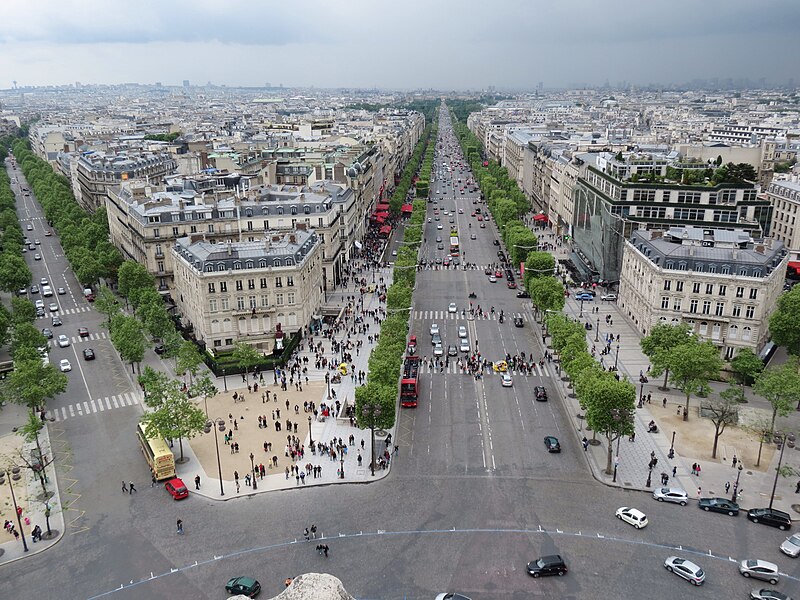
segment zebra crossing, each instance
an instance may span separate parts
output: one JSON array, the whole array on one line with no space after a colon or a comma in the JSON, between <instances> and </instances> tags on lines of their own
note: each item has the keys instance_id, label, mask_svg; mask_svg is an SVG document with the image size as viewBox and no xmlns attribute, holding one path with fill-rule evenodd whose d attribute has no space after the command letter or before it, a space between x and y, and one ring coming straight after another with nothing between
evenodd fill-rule
<instances>
[{"instance_id":1,"label":"zebra crossing","mask_svg":"<svg viewBox=\"0 0 800 600\"><path fill-rule=\"evenodd\" d=\"M104 397L82 402L71 404L65 407L58 408L47 411L46 417L53 419L57 422L112 410L140 404L139 394L132 392L122 394Z\"/></svg>"},{"instance_id":2,"label":"zebra crossing","mask_svg":"<svg viewBox=\"0 0 800 600\"><path fill-rule=\"evenodd\" d=\"M413 313L413 318L419 320L430 320L434 321L445 320L471 320L469 314L463 315L460 311L453 313L445 310L439 311L415 310ZM476 315L472 320L499 320L499 310L493 314L489 313L485 317ZM521 313L524 322L531 322L530 318L527 314ZM507 321L517 314L504 313L504 317Z\"/></svg>"},{"instance_id":3,"label":"zebra crossing","mask_svg":"<svg viewBox=\"0 0 800 600\"><path fill-rule=\"evenodd\" d=\"M449 365L442 368L441 369L435 366L432 369L429 362L423 362L420 366L419 373L433 375L445 373L448 374L462 374L462 371L458 368L457 359L451 357ZM551 375L543 368L535 364L529 375L541 377L550 377ZM508 370L512 376L524 376L519 370ZM486 377L493 375L498 376L501 374L491 370L485 372Z\"/></svg>"},{"instance_id":4,"label":"zebra crossing","mask_svg":"<svg viewBox=\"0 0 800 600\"><path fill-rule=\"evenodd\" d=\"M57 311L49 312L42 316L38 317L38 319L50 319L56 316L62 316L87 312L91 311L91 308L83 306L73 308L61 309Z\"/></svg>"}]
</instances>

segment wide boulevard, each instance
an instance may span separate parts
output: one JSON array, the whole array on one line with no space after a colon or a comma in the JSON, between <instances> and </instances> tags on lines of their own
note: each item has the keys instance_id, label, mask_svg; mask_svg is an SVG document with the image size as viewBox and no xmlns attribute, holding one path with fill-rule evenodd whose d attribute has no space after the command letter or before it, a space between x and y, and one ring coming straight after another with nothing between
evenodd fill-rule
<instances>
[{"instance_id":1,"label":"wide boulevard","mask_svg":"<svg viewBox=\"0 0 800 600\"><path fill-rule=\"evenodd\" d=\"M35 281L47 276L55 287L66 286L64 324L53 331L73 337L73 346L53 351L53 361L67 356L74 365L68 391L50 405L58 419L49 425L51 438L59 451L59 481L66 525L66 536L50 550L0 567L0 598L225 598L224 583L232 576L246 574L261 580L266 598L280 593L284 578L305 572L327 572L339 577L354 597L376 599L433 599L438 592L459 591L473 598L745 598L751 589L771 586L742 578L733 559L762 558L778 563L784 573L796 575L795 563L777 551L784 532L726 516L654 501L648 494L608 487L593 480L577 433L567 416L549 365L527 376L512 372L513 386L503 388L499 374L489 373L479 380L458 371L455 357L444 370L422 368L420 406L400 411L396 439L400 449L389 476L373 484L309 487L216 502L195 496L176 504L161 488L148 486L149 476L132 431L140 411L131 381L100 328L101 316L87 306L54 237L42 237L47 226L33 200L23 197L19 216L33 223L46 260L31 262ZM446 110L442 110L434 174L422 258L431 263L448 255L450 226L457 226L464 259L479 268L422 269L418 274L410 331L418 337L420 355L432 358L429 330L432 322L440 326L444 347L459 344L458 326L466 326L470 345L492 362L522 352L542 357L541 330L532 317L529 303L507 287L504 275L492 284L484 273L486 265L497 262L499 234L491 221L483 228L472 214L480 199L465 183L472 178L455 140ZM690 558L706 569L707 582L698 589L664 570L663 560L673 553ZM542 555L560 553L570 567L567 576L533 580L525 571L526 563ZM650 525L639 531L613 517L619 506L634 506L646 512ZM331 556L323 558L302 538L303 528L314 523L327 539ZM468 319L469 292L487 313L493 305L495 316ZM560 439L561 454L549 454L542 440L548 434ZM798 580L783 576L779 590L800 595ZM84 363L79 351L88 344L99 353L95 363ZM81 342L76 337L77 326L88 326L95 339ZM136 480L138 493L122 494L121 480ZM550 400L535 402L534 386L545 386ZM184 519L186 535L175 535L176 518ZM524 327L514 327L511 316L521 314ZM91 411L92 402L102 401L106 410ZM502 325L496 316L502 309L506 317ZM150 351L146 361L160 360Z\"/></svg>"}]
</instances>

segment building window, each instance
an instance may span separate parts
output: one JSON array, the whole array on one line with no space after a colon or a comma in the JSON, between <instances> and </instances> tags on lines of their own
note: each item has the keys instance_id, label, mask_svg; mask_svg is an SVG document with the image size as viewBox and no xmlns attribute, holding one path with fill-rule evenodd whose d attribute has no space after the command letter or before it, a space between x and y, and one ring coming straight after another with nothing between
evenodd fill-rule
<instances>
[{"instance_id":1,"label":"building window","mask_svg":"<svg viewBox=\"0 0 800 600\"><path fill-rule=\"evenodd\" d=\"M684 282L682 281L676 281L676 291L679 292L683 292L684 288Z\"/></svg>"},{"instance_id":2,"label":"building window","mask_svg":"<svg viewBox=\"0 0 800 600\"><path fill-rule=\"evenodd\" d=\"M732 312L732 316L737 318L741 316L741 305L737 304L734 304Z\"/></svg>"},{"instance_id":3,"label":"building window","mask_svg":"<svg viewBox=\"0 0 800 600\"><path fill-rule=\"evenodd\" d=\"M745 341L750 341L752 335L752 331L750 327L743 327L742 332L742 340Z\"/></svg>"},{"instance_id":4,"label":"building window","mask_svg":"<svg viewBox=\"0 0 800 600\"><path fill-rule=\"evenodd\" d=\"M293 277L289 276L287 276L287 286L290 287L294 286L293 279Z\"/></svg>"},{"instance_id":5,"label":"building window","mask_svg":"<svg viewBox=\"0 0 800 600\"><path fill-rule=\"evenodd\" d=\"M690 307L689 312L692 313L697 313L698 305L698 300L694 299L693 298L690 302Z\"/></svg>"},{"instance_id":6,"label":"building window","mask_svg":"<svg viewBox=\"0 0 800 600\"><path fill-rule=\"evenodd\" d=\"M674 298L673 301L673 310L676 311L680 311L681 309L682 299L680 298Z\"/></svg>"},{"instance_id":7,"label":"building window","mask_svg":"<svg viewBox=\"0 0 800 600\"><path fill-rule=\"evenodd\" d=\"M284 302L283 301L284 296L283 295L282 293L277 293L276 296L276 305L282 306Z\"/></svg>"},{"instance_id":8,"label":"building window","mask_svg":"<svg viewBox=\"0 0 800 600\"><path fill-rule=\"evenodd\" d=\"M234 262L233 266L234 270L240 270L241 268L241 263L237 261L238 262Z\"/></svg>"},{"instance_id":9,"label":"building window","mask_svg":"<svg viewBox=\"0 0 800 600\"><path fill-rule=\"evenodd\" d=\"M249 301L249 306L252 310L257 308L257 300L256 296L250 296L248 297Z\"/></svg>"},{"instance_id":10,"label":"building window","mask_svg":"<svg viewBox=\"0 0 800 600\"><path fill-rule=\"evenodd\" d=\"M747 268L745 267L740 267L739 271L739 275L742 276L747 276Z\"/></svg>"},{"instance_id":11,"label":"building window","mask_svg":"<svg viewBox=\"0 0 800 600\"><path fill-rule=\"evenodd\" d=\"M227 298L222 298L220 301L220 306L222 311L224 312L229 310L230 308L229 303L229 299Z\"/></svg>"},{"instance_id":12,"label":"building window","mask_svg":"<svg viewBox=\"0 0 800 600\"><path fill-rule=\"evenodd\" d=\"M208 223L207 228L208 233L214 233L215 229L214 228L214 224L209 224ZM215 340L215 344L219 342L219 340Z\"/></svg>"},{"instance_id":13,"label":"building window","mask_svg":"<svg viewBox=\"0 0 800 600\"><path fill-rule=\"evenodd\" d=\"M744 296L744 287L737 287L736 292L736 298L743 298Z\"/></svg>"},{"instance_id":14,"label":"building window","mask_svg":"<svg viewBox=\"0 0 800 600\"><path fill-rule=\"evenodd\" d=\"M163 256L163 250L161 244L156 244L155 247L155 252L156 256Z\"/></svg>"},{"instance_id":15,"label":"building window","mask_svg":"<svg viewBox=\"0 0 800 600\"><path fill-rule=\"evenodd\" d=\"M706 300L704 301L703 302L703 308L702 313L708 315L706 314L710 314L711 305L711 301Z\"/></svg>"},{"instance_id":16,"label":"building window","mask_svg":"<svg viewBox=\"0 0 800 600\"><path fill-rule=\"evenodd\" d=\"M172 233L174 237L178 237L179 235L179 228L177 227L172 227Z\"/></svg>"},{"instance_id":17,"label":"building window","mask_svg":"<svg viewBox=\"0 0 800 600\"><path fill-rule=\"evenodd\" d=\"M223 293L227 292L227 282L223 281L221 281L220 284L220 291Z\"/></svg>"},{"instance_id":18,"label":"building window","mask_svg":"<svg viewBox=\"0 0 800 600\"><path fill-rule=\"evenodd\" d=\"M734 340L738 338L738 326L734 325L730 325L728 328L728 338L732 340Z\"/></svg>"},{"instance_id":19,"label":"building window","mask_svg":"<svg viewBox=\"0 0 800 600\"><path fill-rule=\"evenodd\" d=\"M714 323L712 329L712 339L718 339L720 338L721 330L721 324L717 323Z\"/></svg>"},{"instance_id":20,"label":"building window","mask_svg":"<svg viewBox=\"0 0 800 600\"><path fill-rule=\"evenodd\" d=\"M241 280L236 280L235 283L236 291L242 291L243 289L243 281Z\"/></svg>"},{"instance_id":21,"label":"building window","mask_svg":"<svg viewBox=\"0 0 800 600\"><path fill-rule=\"evenodd\" d=\"M713 284L706 284L706 294L709 295L713 294Z\"/></svg>"},{"instance_id":22,"label":"building window","mask_svg":"<svg viewBox=\"0 0 800 600\"><path fill-rule=\"evenodd\" d=\"M267 287L267 279L265 278L260 278L260 285L261 289L266 289Z\"/></svg>"},{"instance_id":23,"label":"building window","mask_svg":"<svg viewBox=\"0 0 800 600\"><path fill-rule=\"evenodd\" d=\"M248 279L248 289L255 289L255 280L253 279Z\"/></svg>"},{"instance_id":24,"label":"building window","mask_svg":"<svg viewBox=\"0 0 800 600\"><path fill-rule=\"evenodd\" d=\"M223 263L219 263L217 266L217 271L225 271L226 269L225 264Z\"/></svg>"},{"instance_id":25,"label":"building window","mask_svg":"<svg viewBox=\"0 0 800 600\"><path fill-rule=\"evenodd\" d=\"M715 315L718 316L724 316L724 312L725 304L724 302L717 302L716 304L715 311Z\"/></svg>"},{"instance_id":26,"label":"building window","mask_svg":"<svg viewBox=\"0 0 800 600\"><path fill-rule=\"evenodd\" d=\"M671 280L665 280L664 283L664 291L669 291L671 288Z\"/></svg>"},{"instance_id":27,"label":"building window","mask_svg":"<svg viewBox=\"0 0 800 600\"><path fill-rule=\"evenodd\" d=\"M661 308L666 310L669 306L669 297L665 296L661 298Z\"/></svg>"},{"instance_id":28,"label":"building window","mask_svg":"<svg viewBox=\"0 0 800 600\"><path fill-rule=\"evenodd\" d=\"M247 231L253 231L253 225L252 221L247 221Z\"/></svg>"},{"instance_id":29,"label":"building window","mask_svg":"<svg viewBox=\"0 0 800 600\"><path fill-rule=\"evenodd\" d=\"M721 274L725 275L729 275L730 273L730 267L727 265L723 265L721 268Z\"/></svg>"},{"instance_id":30,"label":"building window","mask_svg":"<svg viewBox=\"0 0 800 600\"><path fill-rule=\"evenodd\" d=\"M282 278L280 277L276 277L275 280L275 287L282 287Z\"/></svg>"},{"instance_id":31,"label":"building window","mask_svg":"<svg viewBox=\"0 0 800 600\"><path fill-rule=\"evenodd\" d=\"M268 296L266 295L262 295L261 298L261 304L262 308L267 308L269 307Z\"/></svg>"},{"instance_id":32,"label":"building window","mask_svg":"<svg viewBox=\"0 0 800 600\"><path fill-rule=\"evenodd\" d=\"M700 293L700 289L701 285L700 283L694 283L693 286L693 293L698 294Z\"/></svg>"},{"instance_id":33,"label":"building window","mask_svg":"<svg viewBox=\"0 0 800 600\"><path fill-rule=\"evenodd\" d=\"M749 294L749 299L753 300L757 300L758 289L756 288L751 288Z\"/></svg>"},{"instance_id":34,"label":"building window","mask_svg":"<svg viewBox=\"0 0 800 600\"><path fill-rule=\"evenodd\" d=\"M708 335L708 323L706 322L701 322L699 328L699 335L704 336Z\"/></svg>"},{"instance_id":35,"label":"building window","mask_svg":"<svg viewBox=\"0 0 800 600\"><path fill-rule=\"evenodd\" d=\"M208 285L208 293L215 293L215 283L213 282L209 282Z\"/></svg>"},{"instance_id":36,"label":"building window","mask_svg":"<svg viewBox=\"0 0 800 600\"><path fill-rule=\"evenodd\" d=\"M724 296L726 295L727 287L726 285L720 285L719 288L719 294L720 296Z\"/></svg>"},{"instance_id":37,"label":"building window","mask_svg":"<svg viewBox=\"0 0 800 600\"><path fill-rule=\"evenodd\" d=\"M163 260L159 260L158 262L157 260L157 269L159 273L163 273L165 270L165 264Z\"/></svg>"},{"instance_id":38,"label":"building window","mask_svg":"<svg viewBox=\"0 0 800 600\"><path fill-rule=\"evenodd\" d=\"M245 306L245 301L243 297L237 295L236 300L237 306L237 310L244 310Z\"/></svg>"},{"instance_id":39,"label":"building window","mask_svg":"<svg viewBox=\"0 0 800 600\"><path fill-rule=\"evenodd\" d=\"M755 307L753 306L747 306L745 312L745 318L749 319L753 319L754 317Z\"/></svg>"},{"instance_id":40,"label":"building window","mask_svg":"<svg viewBox=\"0 0 800 600\"><path fill-rule=\"evenodd\" d=\"M214 340L213 342L213 346L216 348L220 348L222 345L222 344L221 340Z\"/></svg>"},{"instance_id":41,"label":"building window","mask_svg":"<svg viewBox=\"0 0 800 600\"><path fill-rule=\"evenodd\" d=\"M190 228L190 233L197 233L197 228L195 225L191 225Z\"/></svg>"},{"instance_id":42,"label":"building window","mask_svg":"<svg viewBox=\"0 0 800 600\"><path fill-rule=\"evenodd\" d=\"M210 299L209 302L209 308L210 312L216 312L218 307L218 304L216 299Z\"/></svg>"},{"instance_id":43,"label":"building window","mask_svg":"<svg viewBox=\"0 0 800 600\"><path fill-rule=\"evenodd\" d=\"M291 305L295 304L295 294L294 292L290 292L288 293L287 294L287 304Z\"/></svg>"},{"instance_id":44,"label":"building window","mask_svg":"<svg viewBox=\"0 0 800 600\"><path fill-rule=\"evenodd\" d=\"M157 228L153 230L153 237L156 238L160 238L160 230Z\"/></svg>"}]
</instances>

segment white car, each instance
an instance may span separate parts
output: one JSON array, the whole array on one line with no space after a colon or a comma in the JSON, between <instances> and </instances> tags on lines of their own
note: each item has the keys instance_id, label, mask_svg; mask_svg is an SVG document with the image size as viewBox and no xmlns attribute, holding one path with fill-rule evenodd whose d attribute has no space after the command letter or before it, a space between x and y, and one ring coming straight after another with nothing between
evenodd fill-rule
<instances>
[{"instance_id":1,"label":"white car","mask_svg":"<svg viewBox=\"0 0 800 600\"><path fill-rule=\"evenodd\" d=\"M440 223L438 224L437 225L437 230L441 230L443 229L443 225Z\"/></svg>"},{"instance_id":2,"label":"white car","mask_svg":"<svg viewBox=\"0 0 800 600\"><path fill-rule=\"evenodd\" d=\"M470 352L470 345L468 340L466 339L461 339L459 347L459 351L462 352Z\"/></svg>"},{"instance_id":3,"label":"white car","mask_svg":"<svg viewBox=\"0 0 800 600\"><path fill-rule=\"evenodd\" d=\"M40 280L40 285L45 286L45 285L49 285L49 280L46 278L42 277Z\"/></svg>"},{"instance_id":4,"label":"white car","mask_svg":"<svg viewBox=\"0 0 800 600\"><path fill-rule=\"evenodd\" d=\"M794 558L800 555L800 534L794 534L789 537L781 544L780 549L783 553L789 556Z\"/></svg>"},{"instance_id":5,"label":"white car","mask_svg":"<svg viewBox=\"0 0 800 600\"><path fill-rule=\"evenodd\" d=\"M59 347L64 348L70 346L70 342L69 338L65 335L61 334L58 338L58 343Z\"/></svg>"},{"instance_id":6,"label":"white car","mask_svg":"<svg viewBox=\"0 0 800 600\"><path fill-rule=\"evenodd\" d=\"M766 581L773 585L777 585L779 580L779 569L777 565L768 561L758 560L742 560L739 567L740 573L745 577L759 579Z\"/></svg>"},{"instance_id":7,"label":"white car","mask_svg":"<svg viewBox=\"0 0 800 600\"><path fill-rule=\"evenodd\" d=\"M616 517L626 522L638 529L640 529L648 525L648 521L646 515L637 509L635 508L623 506L616 510Z\"/></svg>"},{"instance_id":8,"label":"white car","mask_svg":"<svg viewBox=\"0 0 800 600\"><path fill-rule=\"evenodd\" d=\"M441 343L437 343L434 347L433 352L434 356L443 356L444 351Z\"/></svg>"},{"instance_id":9,"label":"white car","mask_svg":"<svg viewBox=\"0 0 800 600\"><path fill-rule=\"evenodd\" d=\"M448 307L448 312L451 313L456 313L457 311L457 306L455 302L451 302Z\"/></svg>"},{"instance_id":10,"label":"white car","mask_svg":"<svg viewBox=\"0 0 800 600\"><path fill-rule=\"evenodd\" d=\"M601 300L603 300L612 301L617 300L617 295L612 293L608 293L610 294L605 294L601 295Z\"/></svg>"},{"instance_id":11,"label":"white car","mask_svg":"<svg viewBox=\"0 0 800 600\"><path fill-rule=\"evenodd\" d=\"M506 372L501 374L501 385L504 387L512 387L513 385L513 381L511 375Z\"/></svg>"},{"instance_id":12,"label":"white car","mask_svg":"<svg viewBox=\"0 0 800 600\"><path fill-rule=\"evenodd\" d=\"M49 311L51 312L55 312L59 310L59 307L57 303L50 303L48 307Z\"/></svg>"},{"instance_id":13,"label":"white car","mask_svg":"<svg viewBox=\"0 0 800 600\"><path fill-rule=\"evenodd\" d=\"M686 559L675 556L670 556L665 561L664 566L668 571L672 572L685 579L697 587L705 581L705 573L698 565Z\"/></svg>"},{"instance_id":14,"label":"white car","mask_svg":"<svg viewBox=\"0 0 800 600\"><path fill-rule=\"evenodd\" d=\"M434 323L430 325L430 335L432 336L440 333L439 327L438 324Z\"/></svg>"},{"instance_id":15,"label":"white car","mask_svg":"<svg viewBox=\"0 0 800 600\"><path fill-rule=\"evenodd\" d=\"M685 490L678 488L664 488L656 488L653 493L653 498L657 500L657 501L678 503L682 506L686 506L688 501L688 495Z\"/></svg>"},{"instance_id":16,"label":"white car","mask_svg":"<svg viewBox=\"0 0 800 600\"><path fill-rule=\"evenodd\" d=\"M492 275L490 275L488 279L490 283L496 283L497 281L497 280L496 276Z\"/></svg>"},{"instance_id":17,"label":"white car","mask_svg":"<svg viewBox=\"0 0 800 600\"><path fill-rule=\"evenodd\" d=\"M467 338L468 336L466 326L461 325L463 326L459 326L458 333L459 338Z\"/></svg>"},{"instance_id":18,"label":"white car","mask_svg":"<svg viewBox=\"0 0 800 600\"><path fill-rule=\"evenodd\" d=\"M69 360L67 359L62 359L59 364L60 371L63 372L67 372L72 370L71 364Z\"/></svg>"}]
</instances>

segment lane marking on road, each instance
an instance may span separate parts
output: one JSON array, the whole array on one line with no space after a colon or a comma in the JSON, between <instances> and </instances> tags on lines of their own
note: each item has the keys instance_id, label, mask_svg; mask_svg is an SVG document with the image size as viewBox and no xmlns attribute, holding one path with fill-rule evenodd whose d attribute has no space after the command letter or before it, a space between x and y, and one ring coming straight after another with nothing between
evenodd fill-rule
<instances>
[{"instance_id":1,"label":"lane marking on road","mask_svg":"<svg viewBox=\"0 0 800 600\"><path fill-rule=\"evenodd\" d=\"M600 532L567 531L557 528L549 529L541 525L532 529L490 529L486 528L460 529L453 528L449 529L393 531L381 529L371 532L360 531L349 533L341 533L316 537L317 541L337 539L341 541L363 538L379 538L386 536L458 535L489 534L530 536L536 534L546 537L562 536L591 541L613 542L638 546L644 546L673 553L679 552L686 555L691 555L725 562L738 561L726 553L716 554L710 549L702 550L682 545L674 545L649 542L639 539L630 539L604 534ZM205 558L180 567L173 567L168 571L157 574L151 572L149 577L139 580L131 579L114 589L101 592L87 599L94 600L110 596L164 578L217 563L222 560L236 559L244 555L268 551L285 549L297 545L307 544L308 541L293 540L239 550L226 554L212 553L212 558ZM800 583L800 577L781 572L780 577Z\"/></svg>"}]
</instances>

